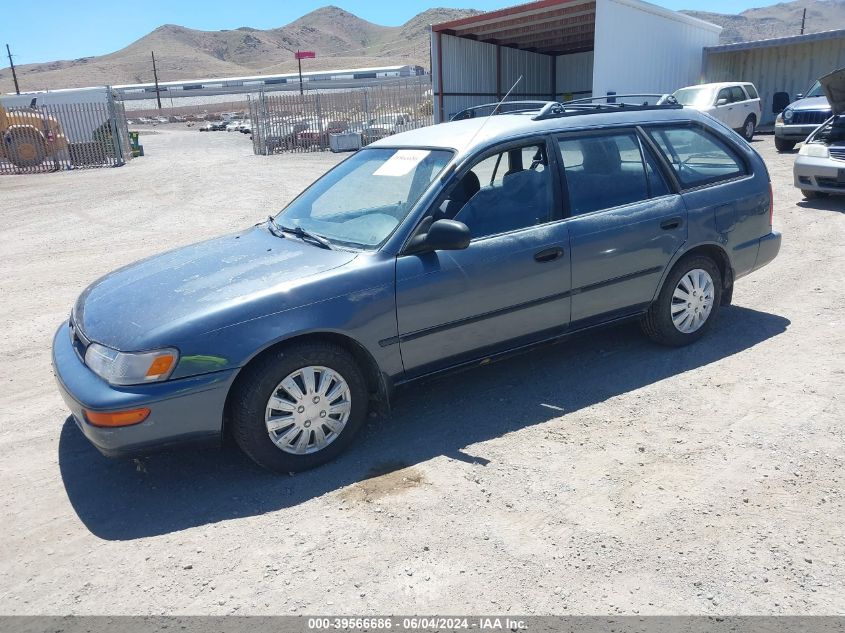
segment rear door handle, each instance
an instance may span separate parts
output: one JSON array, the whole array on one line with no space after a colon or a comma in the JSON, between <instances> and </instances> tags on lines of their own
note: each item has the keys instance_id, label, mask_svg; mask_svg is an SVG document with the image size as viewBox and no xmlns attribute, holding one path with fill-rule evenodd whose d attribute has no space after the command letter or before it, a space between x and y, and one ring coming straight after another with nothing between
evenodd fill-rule
<instances>
[{"instance_id":1,"label":"rear door handle","mask_svg":"<svg viewBox=\"0 0 845 633\"><path fill-rule=\"evenodd\" d=\"M661 221L660 225L661 229L666 230L672 230L680 227L682 221L680 217L674 217Z\"/></svg>"},{"instance_id":2,"label":"rear door handle","mask_svg":"<svg viewBox=\"0 0 845 633\"><path fill-rule=\"evenodd\" d=\"M548 248L535 253L534 257L535 261L542 263L553 261L561 257L565 253L562 247L553 247L552 248Z\"/></svg>"}]
</instances>

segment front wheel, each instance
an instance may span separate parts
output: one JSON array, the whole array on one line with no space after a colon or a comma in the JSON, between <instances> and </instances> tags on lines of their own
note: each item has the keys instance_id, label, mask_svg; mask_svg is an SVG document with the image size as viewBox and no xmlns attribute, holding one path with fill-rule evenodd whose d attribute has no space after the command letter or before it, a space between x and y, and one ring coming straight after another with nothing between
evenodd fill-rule
<instances>
[{"instance_id":1,"label":"front wheel","mask_svg":"<svg viewBox=\"0 0 845 633\"><path fill-rule=\"evenodd\" d=\"M689 344L704 336L713 324L721 302L722 294L722 279L718 268L710 258L703 256L692 256L683 259L675 266L667 278L656 300L641 320L641 327L648 336L658 343L671 346L681 346Z\"/></svg>"},{"instance_id":2,"label":"front wheel","mask_svg":"<svg viewBox=\"0 0 845 633\"><path fill-rule=\"evenodd\" d=\"M235 386L230 402L231 426L234 439L242 450L259 465L276 472L296 472L313 468L331 460L347 448L365 420L368 404L368 395L364 379L353 357L343 348L328 343L316 342L293 345L276 350L246 368Z\"/></svg>"},{"instance_id":3,"label":"front wheel","mask_svg":"<svg viewBox=\"0 0 845 633\"><path fill-rule=\"evenodd\" d=\"M775 147L778 152L788 152L793 150L796 144L796 142L783 139L775 137Z\"/></svg>"}]
</instances>

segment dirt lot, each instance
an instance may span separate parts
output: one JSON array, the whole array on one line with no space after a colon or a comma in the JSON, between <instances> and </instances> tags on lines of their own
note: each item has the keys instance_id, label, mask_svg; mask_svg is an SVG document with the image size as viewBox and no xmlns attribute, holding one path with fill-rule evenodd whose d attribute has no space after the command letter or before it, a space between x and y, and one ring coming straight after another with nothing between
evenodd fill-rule
<instances>
[{"instance_id":1,"label":"dirt lot","mask_svg":"<svg viewBox=\"0 0 845 633\"><path fill-rule=\"evenodd\" d=\"M670 351L651 344L629 325L403 392L389 420L373 419L353 449L333 464L306 474L277 477L258 470L234 450L189 450L132 460L106 460L84 441L59 398L50 369L50 337L84 287L100 275L136 259L260 221L337 160L332 154L255 157L244 135L162 129L141 136L148 155L120 169L0 178L0 291L2 295L2 389L0 393L0 485L3 538L0 542L0 614L155 614L450 613L831 614L844 612L845 536L843 517L845 387L845 201L803 202L791 183L792 156L775 155L771 136L755 142L774 174L776 225L785 233L782 254L772 265L740 282L713 335L691 348Z\"/></svg>"}]
</instances>

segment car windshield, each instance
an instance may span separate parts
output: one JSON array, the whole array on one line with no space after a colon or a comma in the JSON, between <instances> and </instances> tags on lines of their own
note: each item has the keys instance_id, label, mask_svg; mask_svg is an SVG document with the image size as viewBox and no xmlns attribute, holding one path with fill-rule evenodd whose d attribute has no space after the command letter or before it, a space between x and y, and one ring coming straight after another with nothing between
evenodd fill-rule
<instances>
[{"instance_id":1,"label":"car windshield","mask_svg":"<svg viewBox=\"0 0 845 633\"><path fill-rule=\"evenodd\" d=\"M384 243L433 181L452 158L453 153L448 150L377 148L367 148L358 152L326 174L307 189L275 218L278 225L294 228L298 227L325 238L333 243L364 249L374 249Z\"/></svg>"},{"instance_id":2,"label":"car windshield","mask_svg":"<svg viewBox=\"0 0 845 633\"><path fill-rule=\"evenodd\" d=\"M818 97L825 96L824 92L819 81L816 81L813 85L808 91L805 95L805 97Z\"/></svg>"},{"instance_id":3,"label":"car windshield","mask_svg":"<svg viewBox=\"0 0 845 633\"><path fill-rule=\"evenodd\" d=\"M678 103L684 106L701 107L705 107L712 104L712 99L713 89L710 87L691 87L678 90L673 94Z\"/></svg>"}]
</instances>

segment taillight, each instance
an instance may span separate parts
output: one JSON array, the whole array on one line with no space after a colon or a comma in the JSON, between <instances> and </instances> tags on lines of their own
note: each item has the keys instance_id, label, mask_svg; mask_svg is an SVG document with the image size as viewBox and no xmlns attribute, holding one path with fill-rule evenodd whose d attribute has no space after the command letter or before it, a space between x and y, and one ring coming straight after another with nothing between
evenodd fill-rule
<instances>
[{"instance_id":1,"label":"taillight","mask_svg":"<svg viewBox=\"0 0 845 633\"><path fill-rule=\"evenodd\" d=\"M770 202L770 227L773 227L773 222L774 204L773 189L771 180L769 184Z\"/></svg>"},{"instance_id":2,"label":"taillight","mask_svg":"<svg viewBox=\"0 0 845 633\"><path fill-rule=\"evenodd\" d=\"M55 140L54 137L52 130L48 130L46 134L46 138L48 142L52 143Z\"/></svg>"}]
</instances>

